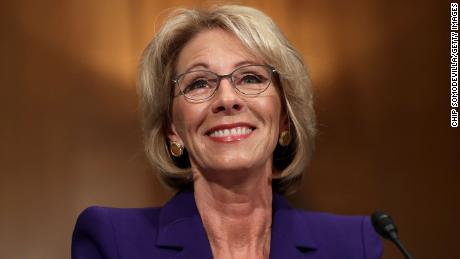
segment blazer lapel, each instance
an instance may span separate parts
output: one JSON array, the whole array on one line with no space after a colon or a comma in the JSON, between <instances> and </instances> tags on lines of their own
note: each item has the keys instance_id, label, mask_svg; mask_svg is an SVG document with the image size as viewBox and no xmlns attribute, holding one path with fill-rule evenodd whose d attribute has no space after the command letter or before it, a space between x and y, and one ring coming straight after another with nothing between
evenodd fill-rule
<instances>
[{"instance_id":1,"label":"blazer lapel","mask_svg":"<svg viewBox=\"0 0 460 259\"><path fill-rule=\"evenodd\" d=\"M179 252L170 258L178 259L193 258L208 259L212 259L212 254L208 240L199 214L196 205L193 193L194 192L184 191L177 194L162 209L160 213L159 228L156 245L161 248L176 250Z\"/></svg>"},{"instance_id":2,"label":"blazer lapel","mask_svg":"<svg viewBox=\"0 0 460 259\"><path fill-rule=\"evenodd\" d=\"M301 258L319 258L316 252L318 248L318 244L314 239L308 227L308 222L305 222L305 218L301 217L298 211L297 211L291 207L285 198L278 194L274 193L273 198L273 208L272 231L270 253L270 259Z\"/></svg>"},{"instance_id":3,"label":"blazer lapel","mask_svg":"<svg viewBox=\"0 0 460 259\"><path fill-rule=\"evenodd\" d=\"M187 259L191 258L212 259L212 254L208 239L199 214L196 205L193 192L185 191L177 193L161 210L159 221L159 227L156 246L160 248L178 251L168 259ZM313 238L308 226L308 222L294 209L289 204L285 198L278 194L273 193L273 212L270 254L269 259L290 259L311 258L320 259L317 254L318 244Z\"/></svg>"}]
</instances>

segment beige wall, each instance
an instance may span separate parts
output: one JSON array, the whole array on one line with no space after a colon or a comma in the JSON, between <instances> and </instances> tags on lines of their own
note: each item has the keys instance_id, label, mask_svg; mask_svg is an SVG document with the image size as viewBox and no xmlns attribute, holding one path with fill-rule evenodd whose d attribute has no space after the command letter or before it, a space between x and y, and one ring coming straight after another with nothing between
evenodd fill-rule
<instances>
[{"instance_id":1,"label":"beige wall","mask_svg":"<svg viewBox=\"0 0 460 259\"><path fill-rule=\"evenodd\" d=\"M136 65L142 50L154 33L155 21L161 22L166 8L182 5L190 5L200 1L105 1L77 0L11 1L0 4L1 43L0 162L0 258L31 258L56 259L69 257L71 232L78 213L87 206L97 204L110 206L131 207L160 205L172 195L160 186L144 158L135 85ZM402 240L417 258L451 258L456 245L455 232L458 211L458 150L460 130L449 128L449 3L438 1L423 4L416 1L293 1L240 1L259 8L272 16L295 46L302 52L310 68L316 92L316 106L319 123L317 150L303 190L290 198L299 207L345 214L369 214L376 208L387 209L399 223ZM394 247L387 245L385 258L399 258Z\"/></svg>"}]
</instances>

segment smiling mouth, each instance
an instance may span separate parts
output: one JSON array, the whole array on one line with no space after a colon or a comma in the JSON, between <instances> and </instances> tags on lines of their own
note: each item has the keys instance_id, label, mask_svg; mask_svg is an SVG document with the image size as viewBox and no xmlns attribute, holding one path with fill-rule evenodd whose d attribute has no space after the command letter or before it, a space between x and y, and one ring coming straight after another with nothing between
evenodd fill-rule
<instances>
[{"instance_id":1,"label":"smiling mouth","mask_svg":"<svg viewBox=\"0 0 460 259\"><path fill-rule=\"evenodd\" d=\"M212 137L225 137L232 136L245 135L249 135L253 130L252 128L246 127L234 127L236 128L226 129L222 129L209 132L208 135Z\"/></svg>"},{"instance_id":2,"label":"smiling mouth","mask_svg":"<svg viewBox=\"0 0 460 259\"><path fill-rule=\"evenodd\" d=\"M248 137L252 134L256 128L249 125L243 125L239 123L235 125L221 125L213 128L209 130L206 134L212 141L223 143L235 143Z\"/></svg>"}]
</instances>

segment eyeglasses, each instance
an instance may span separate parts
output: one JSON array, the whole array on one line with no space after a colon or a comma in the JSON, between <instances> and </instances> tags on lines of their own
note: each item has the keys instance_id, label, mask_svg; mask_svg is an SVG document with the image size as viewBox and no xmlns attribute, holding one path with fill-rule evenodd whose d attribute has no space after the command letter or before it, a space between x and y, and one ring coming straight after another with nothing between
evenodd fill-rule
<instances>
[{"instance_id":1,"label":"eyeglasses","mask_svg":"<svg viewBox=\"0 0 460 259\"><path fill-rule=\"evenodd\" d=\"M179 75L172 81L179 87L180 93L174 97L182 95L190 101L203 101L212 97L217 90L222 79L227 78L229 79L232 86L239 92L245 95L251 96L255 96L265 91L269 86L272 80L273 74L277 71L274 68L266 65L248 65L237 68L229 74L225 75L219 75L211 71L205 70L190 71Z\"/></svg>"}]
</instances>

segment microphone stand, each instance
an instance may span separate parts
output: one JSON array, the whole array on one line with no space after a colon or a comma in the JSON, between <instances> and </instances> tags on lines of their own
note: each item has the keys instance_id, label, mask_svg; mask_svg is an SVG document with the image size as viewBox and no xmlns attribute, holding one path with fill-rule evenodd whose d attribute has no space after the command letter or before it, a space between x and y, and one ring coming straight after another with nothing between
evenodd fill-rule
<instances>
[{"instance_id":1,"label":"microphone stand","mask_svg":"<svg viewBox=\"0 0 460 259\"><path fill-rule=\"evenodd\" d=\"M393 241L393 242L398 248L404 256L407 259L413 259L413 258L406 248L403 246L399 239L396 239L392 240L394 239L390 240Z\"/></svg>"},{"instance_id":2,"label":"microphone stand","mask_svg":"<svg viewBox=\"0 0 460 259\"><path fill-rule=\"evenodd\" d=\"M382 237L391 241L395 244L402 253L406 259L413 259L413 258L408 251L402 244L399 239L396 225L393 221L393 219L387 214L379 211L375 211L371 216L371 221L373 226L377 233L379 233Z\"/></svg>"}]
</instances>

